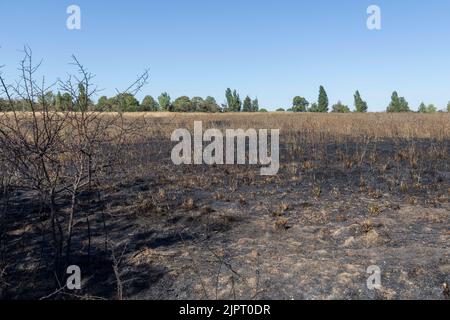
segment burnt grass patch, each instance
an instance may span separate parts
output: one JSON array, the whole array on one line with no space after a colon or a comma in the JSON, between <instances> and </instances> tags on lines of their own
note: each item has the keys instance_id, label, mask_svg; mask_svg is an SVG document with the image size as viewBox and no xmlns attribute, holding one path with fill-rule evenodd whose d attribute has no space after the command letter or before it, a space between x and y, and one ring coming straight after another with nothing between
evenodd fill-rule
<instances>
[{"instance_id":1,"label":"burnt grass patch","mask_svg":"<svg viewBox=\"0 0 450 320\"><path fill-rule=\"evenodd\" d=\"M40 206L37 194L29 190L14 190L8 197L2 195L0 201L2 211L0 237L0 297L6 299L321 299L446 299L444 286L450 282L450 202L449 139L362 138L324 135L320 140L310 141L293 134L281 140L280 151L281 166L277 176L259 176L259 167L242 165L230 166L210 166L204 165L174 166L170 159L171 144L160 142L167 138L159 128L161 136L128 144L123 151L127 166L113 174L106 176L98 188L82 195L77 209L80 213L75 220L72 253L69 263L80 266L82 273L82 291L71 291L63 287L65 278L53 273L53 251L47 208ZM382 287L377 290L368 290L366 268L377 264L382 269ZM71 203L68 196L58 198L62 222ZM229 120L214 120L212 126L229 126Z\"/></svg>"}]
</instances>

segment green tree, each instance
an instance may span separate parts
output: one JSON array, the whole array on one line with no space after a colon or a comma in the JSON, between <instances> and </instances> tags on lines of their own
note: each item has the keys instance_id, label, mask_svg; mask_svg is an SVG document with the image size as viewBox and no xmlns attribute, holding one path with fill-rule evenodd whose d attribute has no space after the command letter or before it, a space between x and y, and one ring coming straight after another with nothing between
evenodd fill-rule
<instances>
[{"instance_id":1,"label":"green tree","mask_svg":"<svg viewBox=\"0 0 450 320\"><path fill-rule=\"evenodd\" d=\"M258 112L259 110L259 102L258 98L256 98L252 101L252 105L251 110L253 112Z\"/></svg>"},{"instance_id":2,"label":"green tree","mask_svg":"<svg viewBox=\"0 0 450 320\"><path fill-rule=\"evenodd\" d=\"M64 111L73 111L74 107L74 103L72 97L72 95L66 92L67 93L62 94L61 99L59 110Z\"/></svg>"},{"instance_id":3,"label":"green tree","mask_svg":"<svg viewBox=\"0 0 450 320\"><path fill-rule=\"evenodd\" d=\"M219 112L221 111L219 106L216 101L214 97L209 96L205 98L204 104L205 112L209 112L214 113Z\"/></svg>"},{"instance_id":4,"label":"green tree","mask_svg":"<svg viewBox=\"0 0 450 320\"><path fill-rule=\"evenodd\" d=\"M134 112L138 110L139 108L139 101L130 93L120 93L112 99L113 108L121 112Z\"/></svg>"},{"instance_id":5,"label":"green tree","mask_svg":"<svg viewBox=\"0 0 450 320\"><path fill-rule=\"evenodd\" d=\"M317 112L328 112L329 101L328 98L327 94L323 86L320 86L319 93L318 103L318 107Z\"/></svg>"},{"instance_id":6,"label":"green tree","mask_svg":"<svg viewBox=\"0 0 450 320\"><path fill-rule=\"evenodd\" d=\"M252 101L250 97L248 96L247 95L243 102L243 106L242 111L245 112L252 112Z\"/></svg>"},{"instance_id":7,"label":"green tree","mask_svg":"<svg viewBox=\"0 0 450 320\"><path fill-rule=\"evenodd\" d=\"M427 105L426 107L425 103L422 102L419 107L418 110L419 113L427 113Z\"/></svg>"},{"instance_id":8,"label":"green tree","mask_svg":"<svg viewBox=\"0 0 450 320\"><path fill-rule=\"evenodd\" d=\"M259 112L263 113L267 113L268 111L268 110L264 108L260 108L262 109L259 109Z\"/></svg>"},{"instance_id":9,"label":"green tree","mask_svg":"<svg viewBox=\"0 0 450 320\"><path fill-rule=\"evenodd\" d=\"M361 96L359 91L356 91L354 98L355 112L364 113L368 111L368 106L366 101L362 100Z\"/></svg>"},{"instance_id":10,"label":"green tree","mask_svg":"<svg viewBox=\"0 0 450 320\"><path fill-rule=\"evenodd\" d=\"M225 94L227 102L227 106L226 111L231 112L239 112L241 111L242 103L240 99L240 97L236 90L233 91L229 88L228 87Z\"/></svg>"},{"instance_id":11,"label":"green tree","mask_svg":"<svg viewBox=\"0 0 450 320\"><path fill-rule=\"evenodd\" d=\"M1 98L0 99L0 112L7 111L9 109L7 103L5 99Z\"/></svg>"},{"instance_id":12,"label":"green tree","mask_svg":"<svg viewBox=\"0 0 450 320\"><path fill-rule=\"evenodd\" d=\"M226 101L226 105L225 108L227 112L231 112L233 110L231 110L233 102L233 94L231 88L227 88L225 94Z\"/></svg>"},{"instance_id":13,"label":"green tree","mask_svg":"<svg viewBox=\"0 0 450 320\"><path fill-rule=\"evenodd\" d=\"M291 109L289 109L293 112L306 112L309 105L309 103L304 97L296 96L293 100L293 105Z\"/></svg>"},{"instance_id":14,"label":"green tree","mask_svg":"<svg viewBox=\"0 0 450 320\"><path fill-rule=\"evenodd\" d=\"M332 112L337 113L349 113L351 112L349 107L346 105L342 104L341 100L340 102L339 100L338 103L332 106Z\"/></svg>"},{"instance_id":15,"label":"green tree","mask_svg":"<svg viewBox=\"0 0 450 320\"><path fill-rule=\"evenodd\" d=\"M310 108L309 111L310 112L319 112L318 104L316 103L312 103Z\"/></svg>"},{"instance_id":16,"label":"green tree","mask_svg":"<svg viewBox=\"0 0 450 320\"><path fill-rule=\"evenodd\" d=\"M398 92L394 91L391 97L391 101L388 107L387 108L387 112L393 113L396 112L410 112L410 111L408 103L404 97L399 97Z\"/></svg>"},{"instance_id":17,"label":"green tree","mask_svg":"<svg viewBox=\"0 0 450 320\"><path fill-rule=\"evenodd\" d=\"M182 96L178 98L173 102L173 111L176 112L190 112L195 111L193 108L192 103L189 97L185 96Z\"/></svg>"},{"instance_id":18,"label":"green tree","mask_svg":"<svg viewBox=\"0 0 450 320\"><path fill-rule=\"evenodd\" d=\"M427 113L436 113L437 111L437 109L435 105L431 104L430 103L427 107Z\"/></svg>"},{"instance_id":19,"label":"green tree","mask_svg":"<svg viewBox=\"0 0 450 320\"><path fill-rule=\"evenodd\" d=\"M112 107L111 100L109 99L105 96L101 96L98 100L95 108L97 112L98 111L111 111Z\"/></svg>"},{"instance_id":20,"label":"green tree","mask_svg":"<svg viewBox=\"0 0 450 320\"><path fill-rule=\"evenodd\" d=\"M58 90L58 92L55 98L55 107L57 111L64 111L61 109L62 97L62 96L60 92Z\"/></svg>"},{"instance_id":21,"label":"green tree","mask_svg":"<svg viewBox=\"0 0 450 320\"><path fill-rule=\"evenodd\" d=\"M78 88L78 95L77 100L75 106L75 111L87 111L90 107L92 104L92 102L89 97L86 91L86 89L83 83L79 83Z\"/></svg>"},{"instance_id":22,"label":"green tree","mask_svg":"<svg viewBox=\"0 0 450 320\"><path fill-rule=\"evenodd\" d=\"M172 111L171 100L171 98L167 92L163 92L158 98L159 105L162 111Z\"/></svg>"},{"instance_id":23,"label":"green tree","mask_svg":"<svg viewBox=\"0 0 450 320\"><path fill-rule=\"evenodd\" d=\"M159 110L159 105L158 103L152 96L148 95L146 96L145 96L140 106L139 111L148 112L155 112Z\"/></svg>"},{"instance_id":24,"label":"green tree","mask_svg":"<svg viewBox=\"0 0 450 320\"><path fill-rule=\"evenodd\" d=\"M233 110L235 112L240 112L242 108L242 103L239 94L238 94L235 89L233 92L233 101L234 99Z\"/></svg>"},{"instance_id":25,"label":"green tree","mask_svg":"<svg viewBox=\"0 0 450 320\"><path fill-rule=\"evenodd\" d=\"M205 112L205 102L203 98L199 97L193 97L191 100L191 112Z\"/></svg>"},{"instance_id":26,"label":"green tree","mask_svg":"<svg viewBox=\"0 0 450 320\"><path fill-rule=\"evenodd\" d=\"M46 107L50 107L50 108L55 106L56 102L55 96L54 96L53 92L49 91L42 96L39 96L38 99L38 103L42 106L45 104Z\"/></svg>"},{"instance_id":27,"label":"green tree","mask_svg":"<svg viewBox=\"0 0 450 320\"><path fill-rule=\"evenodd\" d=\"M448 102L447 107L447 112L450 112L450 102Z\"/></svg>"},{"instance_id":28,"label":"green tree","mask_svg":"<svg viewBox=\"0 0 450 320\"><path fill-rule=\"evenodd\" d=\"M422 102L419 107L418 112L421 113L436 113L437 111L437 109L433 104L425 105L426 104Z\"/></svg>"},{"instance_id":29,"label":"green tree","mask_svg":"<svg viewBox=\"0 0 450 320\"><path fill-rule=\"evenodd\" d=\"M279 108L275 111L280 112L285 112L285 109L283 108Z\"/></svg>"},{"instance_id":30,"label":"green tree","mask_svg":"<svg viewBox=\"0 0 450 320\"><path fill-rule=\"evenodd\" d=\"M57 110L62 112L65 111L69 111L73 110L73 105L72 96L68 93L61 94L59 91L55 97L54 105L56 109Z\"/></svg>"}]
</instances>

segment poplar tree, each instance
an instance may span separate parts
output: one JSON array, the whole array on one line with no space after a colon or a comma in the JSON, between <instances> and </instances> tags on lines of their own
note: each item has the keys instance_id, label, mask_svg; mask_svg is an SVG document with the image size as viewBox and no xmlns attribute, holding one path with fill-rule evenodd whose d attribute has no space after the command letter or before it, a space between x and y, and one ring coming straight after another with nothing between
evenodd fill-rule
<instances>
[{"instance_id":1,"label":"poplar tree","mask_svg":"<svg viewBox=\"0 0 450 320\"><path fill-rule=\"evenodd\" d=\"M354 98L355 112L364 113L368 111L368 106L366 102L367 101L362 100L361 96L359 91L356 91Z\"/></svg>"},{"instance_id":2,"label":"poplar tree","mask_svg":"<svg viewBox=\"0 0 450 320\"><path fill-rule=\"evenodd\" d=\"M320 86L319 93L318 103L318 107L317 112L328 112L329 101L328 98L327 94L323 86Z\"/></svg>"}]
</instances>

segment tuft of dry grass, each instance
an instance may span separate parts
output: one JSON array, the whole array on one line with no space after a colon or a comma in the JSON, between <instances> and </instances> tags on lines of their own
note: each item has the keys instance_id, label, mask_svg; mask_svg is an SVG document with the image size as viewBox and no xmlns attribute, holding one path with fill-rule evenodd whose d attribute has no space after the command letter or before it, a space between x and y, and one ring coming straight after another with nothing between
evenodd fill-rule
<instances>
[{"instance_id":1,"label":"tuft of dry grass","mask_svg":"<svg viewBox=\"0 0 450 320\"><path fill-rule=\"evenodd\" d=\"M191 197L184 199L182 206L185 210L192 210L196 208L196 205L194 199Z\"/></svg>"},{"instance_id":2,"label":"tuft of dry grass","mask_svg":"<svg viewBox=\"0 0 450 320\"><path fill-rule=\"evenodd\" d=\"M288 223L288 219L284 218L279 218L275 221L274 228L276 230L288 230L289 228Z\"/></svg>"}]
</instances>

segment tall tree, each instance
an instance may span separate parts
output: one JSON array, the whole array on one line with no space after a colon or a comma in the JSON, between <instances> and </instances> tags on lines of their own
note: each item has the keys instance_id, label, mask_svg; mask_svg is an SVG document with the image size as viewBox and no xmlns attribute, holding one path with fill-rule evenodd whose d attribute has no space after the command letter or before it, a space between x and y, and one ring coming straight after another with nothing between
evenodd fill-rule
<instances>
[{"instance_id":1,"label":"tall tree","mask_svg":"<svg viewBox=\"0 0 450 320\"><path fill-rule=\"evenodd\" d=\"M219 106L216 101L214 97L209 96L205 99L204 103L205 107L205 112L213 112L211 113L219 112L221 111Z\"/></svg>"},{"instance_id":2,"label":"tall tree","mask_svg":"<svg viewBox=\"0 0 450 320\"><path fill-rule=\"evenodd\" d=\"M86 92L86 88L83 83L79 83L78 86L78 94L76 106L76 111L82 111L80 110L86 111L88 110L90 105L91 105L91 102Z\"/></svg>"},{"instance_id":3,"label":"tall tree","mask_svg":"<svg viewBox=\"0 0 450 320\"><path fill-rule=\"evenodd\" d=\"M328 112L329 101L328 98L327 94L323 86L320 86L319 92L318 105L318 112Z\"/></svg>"},{"instance_id":4,"label":"tall tree","mask_svg":"<svg viewBox=\"0 0 450 320\"><path fill-rule=\"evenodd\" d=\"M309 103L304 97L296 96L293 100L293 105L291 109L289 109L293 112L306 112L309 105Z\"/></svg>"},{"instance_id":5,"label":"tall tree","mask_svg":"<svg viewBox=\"0 0 450 320\"><path fill-rule=\"evenodd\" d=\"M176 112L190 112L195 111L192 105L192 103L189 97L185 96L182 96L178 98L173 102L173 111Z\"/></svg>"},{"instance_id":6,"label":"tall tree","mask_svg":"<svg viewBox=\"0 0 450 320\"><path fill-rule=\"evenodd\" d=\"M74 103L72 99L72 95L70 93L66 92L61 96L61 101L60 110L63 111L72 111L74 108Z\"/></svg>"},{"instance_id":7,"label":"tall tree","mask_svg":"<svg viewBox=\"0 0 450 320\"><path fill-rule=\"evenodd\" d=\"M259 110L259 102L258 98L255 98L252 102L252 106L251 108L252 112L258 112Z\"/></svg>"},{"instance_id":8,"label":"tall tree","mask_svg":"<svg viewBox=\"0 0 450 320\"><path fill-rule=\"evenodd\" d=\"M397 112L410 112L409 106L408 103L404 97L399 97L398 92L394 91L391 97L391 101L388 107L387 108L387 112L392 112L390 113Z\"/></svg>"},{"instance_id":9,"label":"tall tree","mask_svg":"<svg viewBox=\"0 0 450 320\"><path fill-rule=\"evenodd\" d=\"M73 109L72 106L72 97L69 93L65 93L61 95L62 94L58 91L57 95L55 97L55 106L56 110L61 111L68 111Z\"/></svg>"},{"instance_id":10,"label":"tall tree","mask_svg":"<svg viewBox=\"0 0 450 320\"><path fill-rule=\"evenodd\" d=\"M318 104L314 102L315 103L312 103L310 108L309 111L310 112L319 112Z\"/></svg>"},{"instance_id":11,"label":"tall tree","mask_svg":"<svg viewBox=\"0 0 450 320\"><path fill-rule=\"evenodd\" d=\"M112 98L112 102L116 110L122 112L134 112L138 110L139 108L139 101L135 98L133 94L129 93L121 93Z\"/></svg>"},{"instance_id":12,"label":"tall tree","mask_svg":"<svg viewBox=\"0 0 450 320\"><path fill-rule=\"evenodd\" d=\"M193 97L191 100L191 107L192 111L197 112L206 112L205 102L203 98L199 97Z\"/></svg>"},{"instance_id":13,"label":"tall tree","mask_svg":"<svg viewBox=\"0 0 450 320\"><path fill-rule=\"evenodd\" d=\"M427 107L427 113L436 113L437 111L437 109L435 105L433 104L429 104Z\"/></svg>"},{"instance_id":14,"label":"tall tree","mask_svg":"<svg viewBox=\"0 0 450 320\"><path fill-rule=\"evenodd\" d=\"M448 102L447 107L447 111L450 112L450 102Z\"/></svg>"},{"instance_id":15,"label":"tall tree","mask_svg":"<svg viewBox=\"0 0 450 320\"><path fill-rule=\"evenodd\" d=\"M159 105L153 97L149 95L145 96L140 106L139 111L148 112L154 112L159 110Z\"/></svg>"},{"instance_id":16,"label":"tall tree","mask_svg":"<svg viewBox=\"0 0 450 320\"><path fill-rule=\"evenodd\" d=\"M437 109L433 104L425 105L426 104L422 102L419 107L418 112L421 113L436 113L437 111Z\"/></svg>"},{"instance_id":17,"label":"tall tree","mask_svg":"<svg viewBox=\"0 0 450 320\"><path fill-rule=\"evenodd\" d=\"M233 93L233 98L234 102L233 109L234 112L240 112L242 107L242 103L240 99L240 97L236 90L234 90Z\"/></svg>"},{"instance_id":18,"label":"tall tree","mask_svg":"<svg viewBox=\"0 0 450 320\"><path fill-rule=\"evenodd\" d=\"M231 112L233 110L231 110L233 102L233 96L231 88L227 88L225 94L226 100L226 104L225 108L227 112Z\"/></svg>"},{"instance_id":19,"label":"tall tree","mask_svg":"<svg viewBox=\"0 0 450 320\"><path fill-rule=\"evenodd\" d=\"M171 99L170 95L166 92L163 92L158 98L159 105L162 111L172 111L171 104Z\"/></svg>"},{"instance_id":20,"label":"tall tree","mask_svg":"<svg viewBox=\"0 0 450 320\"><path fill-rule=\"evenodd\" d=\"M98 111L111 111L112 107L111 102L112 101L105 96L101 96L98 100L97 102L96 109Z\"/></svg>"},{"instance_id":21,"label":"tall tree","mask_svg":"<svg viewBox=\"0 0 450 320\"><path fill-rule=\"evenodd\" d=\"M232 112L239 112L241 111L242 103L240 99L240 97L236 90L233 91L229 88L227 88L225 95L226 96L227 104L227 111Z\"/></svg>"},{"instance_id":22,"label":"tall tree","mask_svg":"<svg viewBox=\"0 0 450 320\"><path fill-rule=\"evenodd\" d=\"M54 92L48 91L43 96L39 96L38 99L39 104L44 105L45 103L46 107L54 107L56 102L56 99L53 93Z\"/></svg>"},{"instance_id":23,"label":"tall tree","mask_svg":"<svg viewBox=\"0 0 450 320\"><path fill-rule=\"evenodd\" d=\"M8 106L8 105L5 99L1 98L0 99L0 112L7 111L9 109Z\"/></svg>"},{"instance_id":24,"label":"tall tree","mask_svg":"<svg viewBox=\"0 0 450 320\"><path fill-rule=\"evenodd\" d=\"M62 97L62 96L60 92L58 90L58 92L55 98L55 106L56 110L60 111L64 111L61 109Z\"/></svg>"},{"instance_id":25,"label":"tall tree","mask_svg":"<svg viewBox=\"0 0 450 320\"><path fill-rule=\"evenodd\" d=\"M422 102L419 107L418 110L419 113L427 113L427 107L424 102Z\"/></svg>"},{"instance_id":26,"label":"tall tree","mask_svg":"<svg viewBox=\"0 0 450 320\"><path fill-rule=\"evenodd\" d=\"M367 102L362 99L359 91L356 91L354 98L355 112L364 113L368 111L368 107Z\"/></svg>"},{"instance_id":27,"label":"tall tree","mask_svg":"<svg viewBox=\"0 0 450 320\"><path fill-rule=\"evenodd\" d=\"M247 97L244 100L242 110L244 112L251 112L252 110L252 101L250 97L249 96L245 96Z\"/></svg>"}]
</instances>

